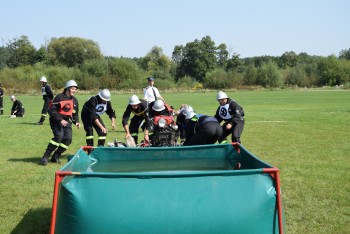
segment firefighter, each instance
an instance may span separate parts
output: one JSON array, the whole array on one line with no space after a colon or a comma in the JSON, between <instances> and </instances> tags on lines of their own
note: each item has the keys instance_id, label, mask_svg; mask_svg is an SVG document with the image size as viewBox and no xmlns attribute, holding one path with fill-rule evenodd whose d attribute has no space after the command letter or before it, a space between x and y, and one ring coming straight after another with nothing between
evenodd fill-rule
<instances>
[{"instance_id":1,"label":"firefighter","mask_svg":"<svg viewBox=\"0 0 350 234\"><path fill-rule=\"evenodd\" d=\"M1 82L0 84L0 115L3 115L3 109L4 111L3 106L3 97L4 93Z\"/></svg>"},{"instance_id":2,"label":"firefighter","mask_svg":"<svg viewBox=\"0 0 350 234\"><path fill-rule=\"evenodd\" d=\"M16 99L16 97L12 95L10 98L13 103L11 110L11 118L12 116L19 117L23 117L25 112L25 109L21 101Z\"/></svg>"},{"instance_id":3,"label":"firefighter","mask_svg":"<svg viewBox=\"0 0 350 234\"><path fill-rule=\"evenodd\" d=\"M180 139L181 143L184 143L186 135L186 131L185 127L186 123L186 117L184 113L187 108L189 108L193 111L192 107L186 104L182 104L179 109L179 110L175 112L176 118L176 125L178 126L179 130Z\"/></svg>"},{"instance_id":4,"label":"firefighter","mask_svg":"<svg viewBox=\"0 0 350 234\"><path fill-rule=\"evenodd\" d=\"M90 97L89 101L86 101L82 109L81 116L86 134L86 142L87 146L93 146L94 144L93 128L95 129L98 135L98 146L104 146L106 139L107 133L108 131L103 121L100 117L101 114L106 113L111 120L112 124L112 129L115 130L115 120L116 118L115 111L112 106L111 101L111 95L109 89L104 89L100 91L99 90L98 95Z\"/></svg>"},{"instance_id":5,"label":"firefighter","mask_svg":"<svg viewBox=\"0 0 350 234\"><path fill-rule=\"evenodd\" d=\"M146 127L148 128L149 119L150 115L150 110L149 103L146 101L142 99L140 100L136 95L132 95L129 99L129 101L125 111L124 111L122 119L122 124L125 131L125 136L127 139L130 135L134 140L137 145L138 142L138 135L140 126L143 131L144 131ZM130 122L129 126L128 123L131 113L135 115L131 118ZM144 124L141 123L145 120Z\"/></svg>"},{"instance_id":6,"label":"firefighter","mask_svg":"<svg viewBox=\"0 0 350 234\"><path fill-rule=\"evenodd\" d=\"M221 143L227 143L227 139L226 139L228 135L232 134L231 138L232 142L236 142L241 143L241 139L240 139L244 126L244 111L242 107L235 100L228 98L227 94L221 91L217 95L217 99L220 104L216 112L215 117L220 123L224 120L224 124L222 126L223 130L223 134L219 141Z\"/></svg>"},{"instance_id":7,"label":"firefighter","mask_svg":"<svg viewBox=\"0 0 350 234\"><path fill-rule=\"evenodd\" d=\"M194 112L192 107L188 106L185 110L184 113L186 120L186 139L183 145L185 146L198 145L213 144L220 139L223 132L221 127L219 123L216 118L210 116L204 115L198 115Z\"/></svg>"},{"instance_id":8,"label":"firefighter","mask_svg":"<svg viewBox=\"0 0 350 234\"><path fill-rule=\"evenodd\" d=\"M146 142L150 142L150 137L152 141L153 137L154 139L153 125L154 124L150 122L150 119L155 117L156 116L171 116L173 115L172 106L171 108L168 104L167 106L163 100L157 100L157 101L150 103L150 118L145 120L147 121L146 122L147 128L145 128L144 135L144 141Z\"/></svg>"},{"instance_id":9,"label":"firefighter","mask_svg":"<svg viewBox=\"0 0 350 234\"><path fill-rule=\"evenodd\" d=\"M35 124L39 125L43 125L43 121L44 122L49 109L50 101L51 103L54 95L52 90L50 86L47 81L47 77L43 76L38 80L41 82L42 86L42 95L44 102L43 108L42 108L40 120Z\"/></svg>"},{"instance_id":10,"label":"firefighter","mask_svg":"<svg viewBox=\"0 0 350 234\"><path fill-rule=\"evenodd\" d=\"M42 165L47 165L49 158L52 152L53 154L50 161L54 163L60 163L59 158L63 152L65 152L71 143L72 141L72 124L75 124L78 129L80 127L79 118L79 111L78 100L74 97L78 87L77 83L73 80L69 80L65 85L63 92L58 94L53 100L52 104L48 112L50 116L49 120L52 131L54 136L49 143L43 156L40 161Z\"/></svg>"}]
</instances>

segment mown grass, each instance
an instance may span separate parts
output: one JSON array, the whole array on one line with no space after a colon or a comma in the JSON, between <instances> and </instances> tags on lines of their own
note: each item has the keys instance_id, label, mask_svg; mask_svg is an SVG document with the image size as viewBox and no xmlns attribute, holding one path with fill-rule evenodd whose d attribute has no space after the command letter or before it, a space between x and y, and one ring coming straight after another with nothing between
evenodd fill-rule
<instances>
[{"instance_id":1,"label":"mown grass","mask_svg":"<svg viewBox=\"0 0 350 234\"><path fill-rule=\"evenodd\" d=\"M337 90L286 90L282 91L248 91L228 92L229 96L235 99L244 107L246 115L246 123L242 138L243 145L251 152L263 160L279 168L281 173L282 194L287 233L348 233L350 226L350 92ZM43 126L32 125L39 120L42 101L39 96L17 96L26 106L25 118L9 119L10 99L5 97L5 115L0 117L0 224L0 233L48 233L50 223L54 178L54 172L63 165L51 164L45 167L37 165L52 134L47 120ZM190 103L198 113L213 115L217 107L216 92L206 93L167 93L163 95L170 104L177 108L181 103ZM123 141L124 134L121 124L121 116L126 106L130 94L113 94L112 102L117 114L117 129L109 132L108 141L113 141L114 136ZM64 156L75 153L80 146L85 144L85 132L82 128L73 130L73 142ZM77 93L80 104L80 109L90 95ZM110 122L104 114L105 123L110 127Z\"/></svg>"}]
</instances>

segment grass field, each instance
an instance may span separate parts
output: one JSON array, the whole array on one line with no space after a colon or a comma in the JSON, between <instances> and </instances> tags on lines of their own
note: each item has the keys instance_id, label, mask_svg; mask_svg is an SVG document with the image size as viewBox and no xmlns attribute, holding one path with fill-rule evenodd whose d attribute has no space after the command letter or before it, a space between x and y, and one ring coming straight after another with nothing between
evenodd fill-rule
<instances>
[{"instance_id":1,"label":"grass field","mask_svg":"<svg viewBox=\"0 0 350 234\"><path fill-rule=\"evenodd\" d=\"M242 138L242 144L251 152L258 157L281 170L282 195L287 233L340 233L349 233L350 227L350 91L336 90L285 90L281 91L246 91L228 92L229 96L235 99L244 107L246 115L246 123ZM52 135L48 121L42 126L33 125L39 120L41 108L43 103L40 96L20 96L16 97L23 102L27 112L24 118L9 119L11 104L8 96L4 98L5 114L0 117L0 233L48 233L50 224L54 179L54 172L63 165L51 164L45 167L37 165ZM168 103L176 107L183 103L190 103L198 113L213 115L218 105L215 91L206 93L162 93ZM121 124L121 116L126 106L130 94L113 94L112 103L117 113L117 129L108 133L107 141L113 141L114 136L123 141L124 133ZM72 144L64 156L75 153L80 146L85 144L85 130L74 128ZM77 93L81 108L90 95ZM110 129L110 121L103 115L105 122Z\"/></svg>"}]
</instances>

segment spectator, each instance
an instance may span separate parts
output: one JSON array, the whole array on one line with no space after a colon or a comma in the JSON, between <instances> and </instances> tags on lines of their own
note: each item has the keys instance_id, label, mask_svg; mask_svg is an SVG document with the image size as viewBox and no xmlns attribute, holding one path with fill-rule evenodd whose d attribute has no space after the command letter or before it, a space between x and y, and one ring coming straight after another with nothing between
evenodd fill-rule
<instances>
[{"instance_id":1,"label":"spectator","mask_svg":"<svg viewBox=\"0 0 350 234\"><path fill-rule=\"evenodd\" d=\"M165 101L163 97L160 95L159 90L155 87L154 86L154 82L155 78L151 77L149 77L147 78L148 82L148 88L147 86L144 90L144 95L143 99L147 101L149 103L151 103L159 99L163 101Z\"/></svg>"}]
</instances>

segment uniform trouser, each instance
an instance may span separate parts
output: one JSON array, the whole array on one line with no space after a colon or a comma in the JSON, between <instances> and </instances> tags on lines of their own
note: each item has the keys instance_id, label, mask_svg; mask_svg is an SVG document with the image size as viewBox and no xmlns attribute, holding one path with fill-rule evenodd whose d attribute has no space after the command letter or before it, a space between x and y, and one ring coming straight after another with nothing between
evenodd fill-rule
<instances>
[{"instance_id":1,"label":"uniform trouser","mask_svg":"<svg viewBox=\"0 0 350 234\"><path fill-rule=\"evenodd\" d=\"M50 102L51 100L47 98L45 100L44 98L44 103L41 113L41 117L39 121L40 122L44 122L49 109Z\"/></svg>"},{"instance_id":2,"label":"uniform trouser","mask_svg":"<svg viewBox=\"0 0 350 234\"><path fill-rule=\"evenodd\" d=\"M98 146L104 146L106 139L107 133L103 133L101 129L99 128L97 124L91 122L90 118L83 117L82 119L86 133L86 142L87 146L92 146L94 145L93 128L95 129L98 135ZM101 118L98 118L99 121L104 128L105 126Z\"/></svg>"},{"instance_id":3,"label":"uniform trouser","mask_svg":"<svg viewBox=\"0 0 350 234\"><path fill-rule=\"evenodd\" d=\"M191 138L185 141L184 146L197 145L214 144L222 135L222 129L219 123L217 122L206 122L204 125L200 126L200 127Z\"/></svg>"},{"instance_id":4,"label":"uniform trouser","mask_svg":"<svg viewBox=\"0 0 350 234\"><path fill-rule=\"evenodd\" d=\"M49 143L46 150L44 154L45 158L50 156L52 152L54 152L53 157L57 159L68 147L71 144L72 140L72 123L70 122L64 127L58 122L54 121L50 118L50 126L52 130L54 136Z\"/></svg>"},{"instance_id":5,"label":"uniform trouser","mask_svg":"<svg viewBox=\"0 0 350 234\"><path fill-rule=\"evenodd\" d=\"M144 119L145 118L141 117L135 115L131 120L130 122L129 129L130 134L134 139L135 143L138 144L138 138L139 128L141 124ZM141 126L142 130L144 130L145 126L143 126L145 125Z\"/></svg>"},{"instance_id":6,"label":"uniform trouser","mask_svg":"<svg viewBox=\"0 0 350 234\"><path fill-rule=\"evenodd\" d=\"M177 116L176 123L177 125L179 130L180 136L181 139L185 139L186 132L185 125L185 115L181 113Z\"/></svg>"},{"instance_id":7,"label":"uniform trouser","mask_svg":"<svg viewBox=\"0 0 350 234\"><path fill-rule=\"evenodd\" d=\"M23 108L21 109L14 114L15 115L17 116L15 117L23 117L25 112L25 109Z\"/></svg>"},{"instance_id":8,"label":"uniform trouser","mask_svg":"<svg viewBox=\"0 0 350 234\"><path fill-rule=\"evenodd\" d=\"M0 97L0 115L3 115L3 97Z\"/></svg>"},{"instance_id":9,"label":"uniform trouser","mask_svg":"<svg viewBox=\"0 0 350 234\"><path fill-rule=\"evenodd\" d=\"M236 142L241 143L241 142L240 138L243 131L244 125L244 118L233 125L232 128L227 130L226 127L227 123L226 123L222 126L223 132L222 136L219 140L219 142L221 142L227 139L227 135L228 137L231 133L232 134L231 139L232 142Z\"/></svg>"}]
</instances>

